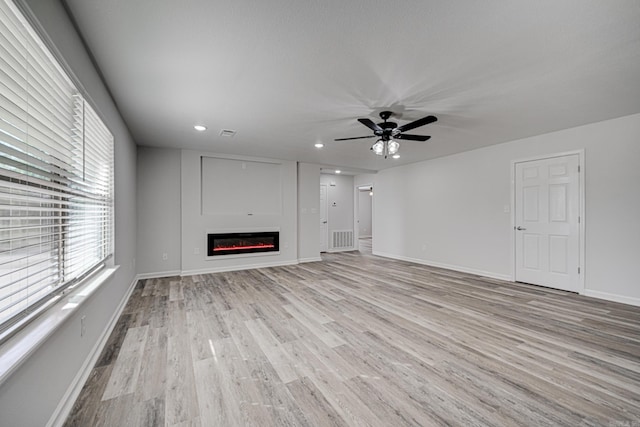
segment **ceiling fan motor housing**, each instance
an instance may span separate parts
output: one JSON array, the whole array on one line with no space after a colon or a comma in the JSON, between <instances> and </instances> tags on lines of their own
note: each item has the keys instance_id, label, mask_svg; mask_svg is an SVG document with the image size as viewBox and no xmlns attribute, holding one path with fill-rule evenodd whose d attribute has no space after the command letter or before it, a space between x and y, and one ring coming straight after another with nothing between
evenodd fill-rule
<instances>
[{"instance_id":1,"label":"ceiling fan motor housing","mask_svg":"<svg viewBox=\"0 0 640 427\"><path fill-rule=\"evenodd\" d=\"M397 126L397 123L391 122L385 122L377 124L384 130L381 132L377 133L377 135L382 137L384 140L388 140L390 138L394 135L394 130Z\"/></svg>"},{"instance_id":2,"label":"ceiling fan motor housing","mask_svg":"<svg viewBox=\"0 0 640 427\"><path fill-rule=\"evenodd\" d=\"M394 114L390 111L381 111L380 116L384 122L378 123L378 125L382 130L374 131L374 135L382 137L383 141L388 141L394 134L392 131L398 126L397 123L391 122L387 122L388 118Z\"/></svg>"}]
</instances>

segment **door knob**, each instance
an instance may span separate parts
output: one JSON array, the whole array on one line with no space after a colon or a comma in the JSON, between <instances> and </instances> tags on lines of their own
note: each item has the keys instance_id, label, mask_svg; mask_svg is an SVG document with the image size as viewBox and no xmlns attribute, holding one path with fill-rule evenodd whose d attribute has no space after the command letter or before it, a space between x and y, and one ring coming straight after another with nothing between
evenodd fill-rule
<instances>
[{"instance_id":1,"label":"door knob","mask_svg":"<svg viewBox=\"0 0 640 427\"><path fill-rule=\"evenodd\" d=\"M324 224L325 224L328 222L326 221L321 222Z\"/></svg>"},{"instance_id":2,"label":"door knob","mask_svg":"<svg viewBox=\"0 0 640 427\"><path fill-rule=\"evenodd\" d=\"M527 229L520 226L519 225L516 229L516 230L521 231L525 230Z\"/></svg>"}]
</instances>

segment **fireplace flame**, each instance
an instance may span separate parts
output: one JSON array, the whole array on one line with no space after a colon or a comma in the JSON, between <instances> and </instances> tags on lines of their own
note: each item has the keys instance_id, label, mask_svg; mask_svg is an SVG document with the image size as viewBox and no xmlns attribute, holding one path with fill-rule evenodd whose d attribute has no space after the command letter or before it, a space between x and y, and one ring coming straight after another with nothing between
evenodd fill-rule
<instances>
[{"instance_id":1,"label":"fireplace flame","mask_svg":"<svg viewBox=\"0 0 640 427\"><path fill-rule=\"evenodd\" d=\"M257 244L257 245L235 246L221 246L215 247L214 246L213 251L238 250L242 250L246 249L248 250L253 249L268 248L272 248L276 247L272 244Z\"/></svg>"}]
</instances>

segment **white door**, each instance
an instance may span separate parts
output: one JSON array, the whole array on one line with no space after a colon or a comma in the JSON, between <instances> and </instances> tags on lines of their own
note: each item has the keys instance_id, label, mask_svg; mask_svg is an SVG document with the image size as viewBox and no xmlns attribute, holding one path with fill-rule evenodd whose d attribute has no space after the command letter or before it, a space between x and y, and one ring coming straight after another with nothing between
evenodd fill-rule
<instances>
[{"instance_id":1,"label":"white door","mask_svg":"<svg viewBox=\"0 0 640 427\"><path fill-rule=\"evenodd\" d=\"M325 184L321 184L320 187L320 251L325 253L328 249L328 208L327 187Z\"/></svg>"},{"instance_id":2,"label":"white door","mask_svg":"<svg viewBox=\"0 0 640 427\"><path fill-rule=\"evenodd\" d=\"M516 259L515 280L574 292L580 291L579 269L580 265L580 228L579 224L580 200L579 155L575 154L532 161L515 163L515 251Z\"/></svg>"}]
</instances>

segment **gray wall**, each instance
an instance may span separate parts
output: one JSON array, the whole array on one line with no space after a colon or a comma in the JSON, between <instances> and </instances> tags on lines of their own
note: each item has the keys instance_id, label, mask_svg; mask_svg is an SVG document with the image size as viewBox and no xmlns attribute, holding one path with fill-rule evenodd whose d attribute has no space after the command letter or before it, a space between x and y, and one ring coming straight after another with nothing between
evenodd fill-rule
<instances>
[{"instance_id":1,"label":"gray wall","mask_svg":"<svg viewBox=\"0 0 640 427\"><path fill-rule=\"evenodd\" d=\"M136 221L136 147L125 125L93 66L60 2L47 0L25 0L27 4L62 56L86 90L86 95L102 116L115 138L115 263L121 265L114 277L103 286L10 377L0 387L0 426L44 426L49 420L86 359L104 331L135 278ZM86 316L86 334L81 338L79 332L80 316Z\"/></svg>"},{"instance_id":2,"label":"gray wall","mask_svg":"<svg viewBox=\"0 0 640 427\"><path fill-rule=\"evenodd\" d=\"M511 202L511 166L513 161L581 149L585 150L585 220L586 236L585 294L592 296L640 305L640 289L637 277L637 263L640 258L640 169L637 164L640 159L640 114L638 114L483 148L473 151L381 171L374 178L374 206L373 247L374 253L498 277L509 278L512 274L512 242L511 213L503 211Z\"/></svg>"},{"instance_id":3,"label":"gray wall","mask_svg":"<svg viewBox=\"0 0 640 427\"><path fill-rule=\"evenodd\" d=\"M142 276L172 276L180 273L181 267L181 199L180 194L181 172L181 152L177 149L170 149L143 147L138 147L137 158L137 190L138 198L137 219L138 223L137 234L137 255L138 273Z\"/></svg>"},{"instance_id":4,"label":"gray wall","mask_svg":"<svg viewBox=\"0 0 640 427\"><path fill-rule=\"evenodd\" d=\"M181 164L182 150L150 147L138 147L138 217L137 248L138 272L143 276L153 277L178 274L183 270L181 256L182 198L181 194L182 180ZM319 195L320 165L300 163L297 167L297 220L298 228L295 237L297 241L297 259L301 262L319 260ZM185 183L189 193L195 194L200 185L197 181L197 170L190 179L196 183ZM238 221L256 220L256 218L233 219L238 227L247 224ZM265 258L255 257L255 263L264 262ZM162 253L167 253L168 260L162 260ZM193 247L191 249L186 256L193 257ZM214 228L219 226L215 221L210 224ZM201 252L205 250L203 241L198 243L202 245ZM246 264L246 259L234 262ZM292 186L288 185L286 191L290 192ZM212 264L208 262L204 268Z\"/></svg>"},{"instance_id":5,"label":"gray wall","mask_svg":"<svg viewBox=\"0 0 640 427\"><path fill-rule=\"evenodd\" d=\"M320 219L319 206L320 194L319 190L320 182L320 174L321 166L312 164L298 163L298 259L300 262L311 261L316 261L320 259L320 240L319 233Z\"/></svg>"}]
</instances>

